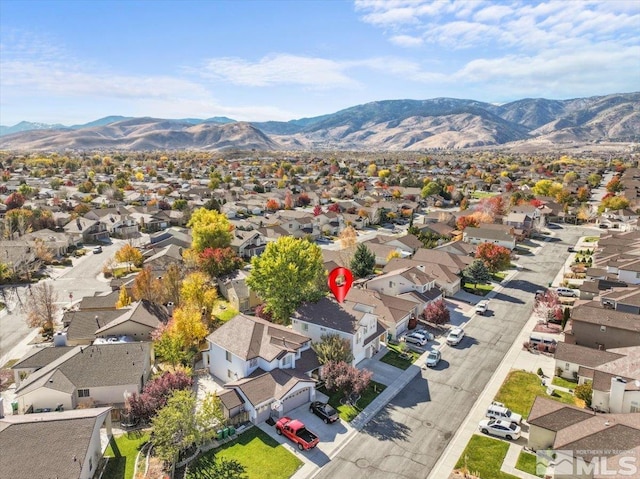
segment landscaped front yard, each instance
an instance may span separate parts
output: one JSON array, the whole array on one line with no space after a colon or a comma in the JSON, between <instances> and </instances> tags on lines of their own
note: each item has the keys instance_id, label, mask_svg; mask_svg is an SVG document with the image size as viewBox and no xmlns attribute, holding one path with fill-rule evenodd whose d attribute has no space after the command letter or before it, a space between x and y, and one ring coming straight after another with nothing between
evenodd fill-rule
<instances>
[{"instance_id":1,"label":"landscaped front yard","mask_svg":"<svg viewBox=\"0 0 640 479\"><path fill-rule=\"evenodd\" d=\"M348 422L352 420L387 387L383 384L371 381L368 387L357 402L356 406L340 403L344 398L344 394L339 391L331 393L323 387L318 390L330 397L328 403L338 411L341 419Z\"/></svg>"},{"instance_id":2,"label":"landscaped front yard","mask_svg":"<svg viewBox=\"0 0 640 479\"><path fill-rule=\"evenodd\" d=\"M136 457L140 449L149 439L149 434L145 432L131 432L118 437L111 441L104 455L108 460L106 467L101 479L133 479Z\"/></svg>"},{"instance_id":3,"label":"landscaped front yard","mask_svg":"<svg viewBox=\"0 0 640 479\"><path fill-rule=\"evenodd\" d=\"M516 469L526 472L533 475L537 475L536 472L536 459L537 459L535 455L527 452L521 451L518 458L516 465Z\"/></svg>"},{"instance_id":4,"label":"landscaped front yard","mask_svg":"<svg viewBox=\"0 0 640 479\"><path fill-rule=\"evenodd\" d=\"M493 285L489 283L485 284L476 284L464 282L463 287L464 290L470 293L475 294L481 296L486 296L489 292L493 290Z\"/></svg>"},{"instance_id":5,"label":"landscaped front yard","mask_svg":"<svg viewBox=\"0 0 640 479\"><path fill-rule=\"evenodd\" d=\"M483 479L517 479L517 477L503 472L500 470L509 447L508 442L480 435L473 435L470 440L461 456L456 464L455 469L460 471L464 470L469 473Z\"/></svg>"},{"instance_id":6,"label":"landscaped front yard","mask_svg":"<svg viewBox=\"0 0 640 479\"><path fill-rule=\"evenodd\" d=\"M557 386L562 387L573 390L578 385L577 381L572 381L555 375L552 381L552 384Z\"/></svg>"},{"instance_id":7,"label":"landscaped front yard","mask_svg":"<svg viewBox=\"0 0 640 479\"><path fill-rule=\"evenodd\" d=\"M405 370L415 362L421 355L407 346L403 352L400 345L395 345L387 344L388 352L379 360L395 367Z\"/></svg>"},{"instance_id":8,"label":"landscaped front yard","mask_svg":"<svg viewBox=\"0 0 640 479\"><path fill-rule=\"evenodd\" d=\"M244 466L247 479L286 479L292 476L303 463L299 459L276 441L257 427L252 427L232 441L225 444L219 448L202 455L206 457L211 455L229 460L234 459ZM186 479L195 479L195 477L187 473Z\"/></svg>"},{"instance_id":9,"label":"landscaped front yard","mask_svg":"<svg viewBox=\"0 0 640 479\"><path fill-rule=\"evenodd\" d=\"M503 403L514 412L521 414L523 418L527 418L536 396L542 396L557 400L564 403L573 405L577 404L576 403L572 394L561 392L554 392L554 395L550 396L546 394L546 387L541 385L541 379L536 374L521 370L513 370L508 375L495 398L495 400Z\"/></svg>"}]
</instances>

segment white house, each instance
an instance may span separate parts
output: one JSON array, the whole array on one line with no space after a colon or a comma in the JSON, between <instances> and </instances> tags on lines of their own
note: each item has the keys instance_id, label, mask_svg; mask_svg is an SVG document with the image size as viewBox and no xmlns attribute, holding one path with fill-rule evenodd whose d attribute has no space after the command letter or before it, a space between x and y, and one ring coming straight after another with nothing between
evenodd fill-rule
<instances>
[{"instance_id":1,"label":"white house","mask_svg":"<svg viewBox=\"0 0 640 479\"><path fill-rule=\"evenodd\" d=\"M349 341L354 359L352 364L356 364L364 359L372 357L380 348L381 338L383 339L387 329L379 320L379 315L375 307L364 297L358 288L351 288L343 303L338 303L335 299L326 297L314 303L310 302L304 304L292 315L292 326L294 330L309 337L315 342L319 342L323 336L335 334Z\"/></svg>"},{"instance_id":2,"label":"white house","mask_svg":"<svg viewBox=\"0 0 640 479\"><path fill-rule=\"evenodd\" d=\"M79 406L90 407L105 405L123 406L126 394L141 391L151 372L152 347L150 343L139 342L135 343L119 343L65 348L65 353L27 375L16 387L16 399L19 411L23 413L30 411L63 409L67 410L74 409ZM29 363L28 357L15 364L12 369L20 371Z\"/></svg>"},{"instance_id":3,"label":"white house","mask_svg":"<svg viewBox=\"0 0 640 479\"><path fill-rule=\"evenodd\" d=\"M263 421L273 414L279 416L307 402L315 400L315 381L311 376L320 367L309 337L286 327L271 323L260 318L242 314L238 314L207 337L209 348L203 355L203 362L212 375L226 383L225 388L234 390L242 401L251 421L258 423Z\"/></svg>"},{"instance_id":4,"label":"white house","mask_svg":"<svg viewBox=\"0 0 640 479\"><path fill-rule=\"evenodd\" d=\"M515 236L505 231L498 230L479 227L466 227L463 233L463 241L475 245L483 243L494 243L509 249L512 250L516 247L516 240Z\"/></svg>"}]
</instances>

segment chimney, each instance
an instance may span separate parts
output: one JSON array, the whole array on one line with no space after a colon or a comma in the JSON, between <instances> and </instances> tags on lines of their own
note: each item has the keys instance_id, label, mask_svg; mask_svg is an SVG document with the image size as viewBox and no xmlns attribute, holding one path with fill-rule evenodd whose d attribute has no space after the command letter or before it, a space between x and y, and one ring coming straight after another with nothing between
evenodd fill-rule
<instances>
[{"instance_id":1,"label":"chimney","mask_svg":"<svg viewBox=\"0 0 640 479\"><path fill-rule=\"evenodd\" d=\"M611 378L611 385L609 397L609 412L614 413L623 413L623 408L624 398L627 381L619 376Z\"/></svg>"}]
</instances>

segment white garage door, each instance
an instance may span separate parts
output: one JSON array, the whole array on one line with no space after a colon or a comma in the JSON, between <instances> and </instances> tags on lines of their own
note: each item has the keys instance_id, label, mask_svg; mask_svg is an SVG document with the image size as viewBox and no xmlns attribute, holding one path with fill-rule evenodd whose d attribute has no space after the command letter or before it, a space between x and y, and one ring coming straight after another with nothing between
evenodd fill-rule
<instances>
[{"instance_id":1,"label":"white garage door","mask_svg":"<svg viewBox=\"0 0 640 479\"><path fill-rule=\"evenodd\" d=\"M283 412L287 412L292 410L310 401L310 396L311 388L307 387L299 390L283 399Z\"/></svg>"},{"instance_id":2,"label":"white garage door","mask_svg":"<svg viewBox=\"0 0 640 479\"><path fill-rule=\"evenodd\" d=\"M257 409L256 411L257 415L256 420L256 424L258 424L265 421L269 418L271 411L271 405L269 404L270 405L263 406Z\"/></svg>"}]
</instances>

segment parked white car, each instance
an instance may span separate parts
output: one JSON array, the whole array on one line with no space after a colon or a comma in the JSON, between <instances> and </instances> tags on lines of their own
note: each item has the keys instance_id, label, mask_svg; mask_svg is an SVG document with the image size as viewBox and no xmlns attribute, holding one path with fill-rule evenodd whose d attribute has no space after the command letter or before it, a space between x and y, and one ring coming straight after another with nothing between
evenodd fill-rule
<instances>
[{"instance_id":1,"label":"parked white car","mask_svg":"<svg viewBox=\"0 0 640 479\"><path fill-rule=\"evenodd\" d=\"M486 416L493 419L498 419L512 423L520 426L522 419L521 415L513 412L502 403L498 402L492 402L486 412Z\"/></svg>"},{"instance_id":2,"label":"parked white car","mask_svg":"<svg viewBox=\"0 0 640 479\"><path fill-rule=\"evenodd\" d=\"M432 350L427 357L425 361L425 365L428 367L433 367L437 366L437 365L441 359L441 352L438 350Z\"/></svg>"},{"instance_id":3,"label":"parked white car","mask_svg":"<svg viewBox=\"0 0 640 479\"><path fill-rule=\"evenodd\" d=\"M570 297L577 297L577 293L572 289L564 287L557 287L556 292L559 296Z\"/></svg>"},{"instance_id":4,"label":"parked white car","mask_svg":"<svg viewBox=\"0 0 640 479\"><path fill-rule=\"evenodd\" d=\"M458 327L451 329L446 338L446 343L452 346L454 345L458 345L462 340L465 334L463 329L459 327Z\"/></svg>"},{"instance_id":5,"label":"parked white car","mask_svg":"<svg viewBox=\"0 0 640 479\"><path fill-rule=\"evenodd\" d=\"M476 314L485 315L488 311L489 301L487 300L483 300L479 302L478 302L475 307L475 312Z\"/></svg>"},{"instance_id":6,"label":"parked white car","mask_svg":"<svg viewBox=\"0 0 640 479\"><path fill-rule=\"evenodd\" d=\"M416 332L412 332L404 336L403 338L405 342L416 344L420 346L425 346L428 342L430 338L427 336L427 333Z\"/></svg>"},{"instance_id":7,"label":"parked white car","mask_svg":"<svg viewBox=\"0 0 640 479\"><path fill-rule=\"evenodd\" d=\"M489 419L480 421L479 426L479 430L484 434L489 434L511 440L515 440L519 438L521 434L521 430L520 426L511 423L507 421L503 421L498 419Z\"/></svg>"}]
</instances>

